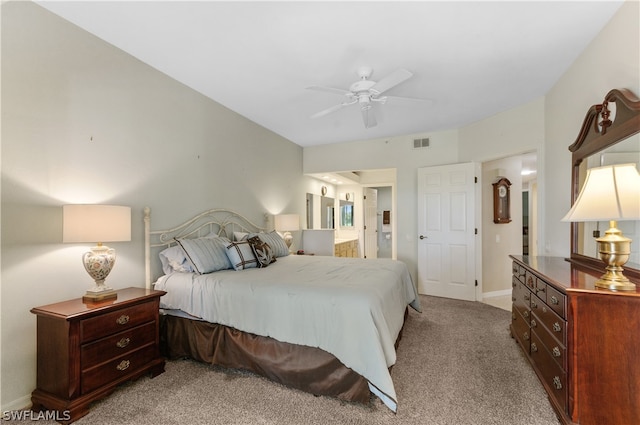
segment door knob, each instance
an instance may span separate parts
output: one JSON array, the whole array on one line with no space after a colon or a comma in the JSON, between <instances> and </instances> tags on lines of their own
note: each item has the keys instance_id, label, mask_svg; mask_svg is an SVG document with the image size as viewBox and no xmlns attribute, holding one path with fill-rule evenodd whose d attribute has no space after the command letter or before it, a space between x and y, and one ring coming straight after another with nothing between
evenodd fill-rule
<instances>
[{"instance_id":1,"label":"door knob","mask_svg":"<svg viewBox=\"0 0 640 425\"><path fill-rule=\"evenodd\" d=\"M422 240L428 238L426 236L420 235L419 238L420 239Z\"/></svg>"}]
</instances>

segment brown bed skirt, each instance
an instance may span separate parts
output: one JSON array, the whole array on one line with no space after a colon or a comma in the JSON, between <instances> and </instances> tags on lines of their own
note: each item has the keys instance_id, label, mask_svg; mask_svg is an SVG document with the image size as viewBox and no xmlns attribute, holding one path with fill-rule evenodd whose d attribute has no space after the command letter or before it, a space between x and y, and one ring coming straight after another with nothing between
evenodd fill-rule
<instances>
[{"instance_id":1,"label":"brown bed skirt","mask_svg":"<svg viewBox=\"0 0 640 425\"><path fill-rule=\"evenodd\" d=\"M369 403L371 394L366 379L344 365L333 355L319 348L305 346L281 342L269 337L265 337L247 333L222 325L169 315L161 315L161 343L164 355L170 359L188 358L228 368L247 370L265 377L289 387L295 388L312 394L329 396L344 400L366 404Z\"/></svg>"}]
</instances>

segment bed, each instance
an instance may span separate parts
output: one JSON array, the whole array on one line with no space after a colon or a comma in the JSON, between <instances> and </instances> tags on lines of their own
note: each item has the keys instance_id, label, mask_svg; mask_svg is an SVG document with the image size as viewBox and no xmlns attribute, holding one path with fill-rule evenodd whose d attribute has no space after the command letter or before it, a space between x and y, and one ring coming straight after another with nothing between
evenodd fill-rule
<instances>
[{"instance_id":1,"label":"bed","mask_svg":"<svg viewBox=\"0 0 640 425\"><path fill-rule=\"evenodd\" d=\"M281 235L255 224L235 212L222 209L208 210L178 226L167 230L151 230L149 208L144 213L146 273L147 286L168 292L161 298L162 318L161 340L169 358L187 357L225 367L252 371L282 384L308 392L366 404L373 393L393 411L397 411L397 399L390 371L396 360L396 350L409 307L420 311L419 299L406 265L398 261L387 259L372 260L304 255L290 255Z\"/></svg>"}]
</instances>

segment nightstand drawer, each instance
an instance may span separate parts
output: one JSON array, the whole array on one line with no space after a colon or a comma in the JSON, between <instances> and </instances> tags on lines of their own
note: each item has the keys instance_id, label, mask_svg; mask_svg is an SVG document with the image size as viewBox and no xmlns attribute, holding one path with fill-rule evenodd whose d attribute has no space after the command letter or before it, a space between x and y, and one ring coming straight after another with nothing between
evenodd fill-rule
<instances>
[{"instance_id":1,"label":"nightstand drawer","mask_svg":"<svg viewBox=\"0 0 640 425\"><path fill-rule=\"evenodd\" d=\"M81 351L81 364L83 369L87 369L113 358L135 350L156 340L156 322L154 321L107 337L82 346Z\"/></svg>"},{"instance_id":2,"label":"nightstand drawer","mask_svg":"<svg viewBox=\"0 0 640 425\"><path fill-rule=\"evenodd\" d=\"M153 321L158 313L157 306L153 303L148 302L130 307L117 310L100 316L82 320L80 324L81 328L80 331L81 342L85 343L120 331L128 329L147 322Z\"/></svg>"},{"instance_id":3,"label":"nightstand drawer","mask_svg":"<svg viewBox=\"0 0 640 425\"><path fill-rule=\"evenodd\" d=\"M86 394L104 385L127 375L143 367L147 366L150 361L157 357L157 352L158 348L154 343L137 350L116 358L108 362L90 369L82 370L82 394Z\"/></svg>"}]
</instances>

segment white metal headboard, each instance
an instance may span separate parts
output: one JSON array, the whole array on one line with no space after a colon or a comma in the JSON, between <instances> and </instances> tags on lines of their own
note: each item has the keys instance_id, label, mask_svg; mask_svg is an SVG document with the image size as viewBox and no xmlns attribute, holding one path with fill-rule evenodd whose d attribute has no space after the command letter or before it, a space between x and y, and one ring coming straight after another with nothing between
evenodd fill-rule
<instances>
[{"instance_id":1,"label":"white metal headboard","mask_svg":"<svg viewBox=\"0 0 640 425\"><path fill-rule=\"evenodd\" d=\"M195 238L207 235L214 232L221 236L226 236L233 241L233 232L257 232L266 231L266 228L258 226L245 217L233 211L225 209L210 209L203 212L183 223L171 229L151 231L150 219L152 210L148 207L144 207L145 248L145 282L146 288L151 288L152 280L151 270L152 258L159 263L157 255L160 251L175 244L175 238Z\"/></svg>"}]
</instances>

